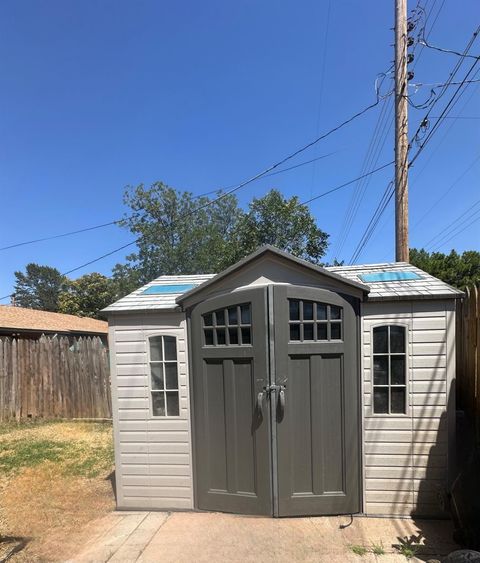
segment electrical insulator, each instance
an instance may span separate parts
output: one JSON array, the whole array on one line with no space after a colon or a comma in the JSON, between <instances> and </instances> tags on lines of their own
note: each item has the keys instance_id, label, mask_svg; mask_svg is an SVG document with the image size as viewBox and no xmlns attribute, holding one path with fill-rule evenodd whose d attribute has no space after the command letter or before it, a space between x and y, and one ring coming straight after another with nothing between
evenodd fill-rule
<instances>
[{"instance_id":1,"label":"electrical insulator","mask_svg":"<svg viewBox=\"0 0 480 563\"><path fill-rule=\"evenodd\" d=\"M409 53L407 56L407 63L409 64L413 62L414 60L414 55L413 53Z\"/></svg>"},{"instance_id":2,"label":"electrical insulator","mask_svg":"<svg viewBox=\"0 0 480 563\"><path fill-rule=\"evenodd\" d=\"M414 72L412 71L408 71L407 76L407 80L409 81L413 79L414 77Z\"/></svg>"},{"instance_id":3,"label":"electrical insulator","mask_svg":"<svg viewBox=\"0 0 480 563\"><path fill-rule=\"evenodd\" d=\"M415 27L415 23L414 23L411 21L410 20L407 24L407 32L411 32Z\"/></svg>"},{"instance_id":4,"label":"electrical insulator","mask_svg":"<svg viewBox=\"0 0 480 563\"><path fill-rule=\"evenodd\" d=\"M407 42L407 46L409 47L413 45L414 43L414 39L412 37L408 37Z\"/></svg>"}]
</instances>

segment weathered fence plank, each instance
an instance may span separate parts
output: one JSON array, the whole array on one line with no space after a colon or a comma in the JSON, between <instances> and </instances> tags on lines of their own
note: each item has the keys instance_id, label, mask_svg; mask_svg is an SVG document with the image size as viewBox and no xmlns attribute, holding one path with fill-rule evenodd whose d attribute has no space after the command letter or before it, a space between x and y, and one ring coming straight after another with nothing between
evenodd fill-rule
<instances>
[{"instance_id":1,"label":"weathered fence plank","mask_svg":"<svg viewBox=\"0 0 480 563\"><path fill-rule=\"evenodd\" d=\"M108 352L99 337L84 337L72 340L65 337L49 338L42 336L39 340L28 339L0 338L0 420L31 418L111 418L110 383Z\"/></svg>"},{"instance_id":2,"label":"weathered fence plank","mask_svg":"<svg viewBox=\"0 0 480 563\"><path fill-rule=\"evenodd\" d=\"M473 286L465 290L466 296L458 305L457 312L457 389L459 406L465 410L474 423L477 446L480 446L480 291L479 287Z\"/></svg>"}]
</instances>

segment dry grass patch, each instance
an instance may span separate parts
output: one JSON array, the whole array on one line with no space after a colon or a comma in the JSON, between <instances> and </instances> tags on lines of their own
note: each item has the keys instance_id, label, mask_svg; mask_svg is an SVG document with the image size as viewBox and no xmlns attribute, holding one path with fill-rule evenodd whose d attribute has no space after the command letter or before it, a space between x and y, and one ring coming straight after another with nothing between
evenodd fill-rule
<instances>
[{"instance_id":1,"label":"dry grass patch","mask_svg":"<svg viewBox=\"0 0 480 563\"><path fill-rule=\"evenodd\" d=\"M113 468L113 450L111 426L107 424L57 422L51 423L0 426L0 535L30 537L31 541L26 549L13 557L12 561L56 561L76 550L82 538L81 530L89 522L114 508L114 498L109 477Z\"/></svg>"}]
</instances>

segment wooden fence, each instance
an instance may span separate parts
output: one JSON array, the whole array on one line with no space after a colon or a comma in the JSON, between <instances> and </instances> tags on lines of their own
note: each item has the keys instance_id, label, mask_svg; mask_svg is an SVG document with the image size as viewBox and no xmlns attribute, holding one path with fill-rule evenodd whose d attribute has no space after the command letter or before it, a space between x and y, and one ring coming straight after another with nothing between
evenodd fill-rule
<instances>
[{"instance_id":1,"label":"wooden fence","mask_svg":"<svg viewBox=\"0 0 480 563\"><path fill-rule=\"evenodd\" d=\"M111 405L108 352L99 337L84 337L72 340L66 337L52 338L42 336L39 340L29 339L0 338L0 420L35 418L111 418Z\"/></svg>"},{"instance_id":2,"label":"wooden fence","mask_svg":"<svg viewBox=\"0 0 480 563\"><path fill-rule=\"evenodd\" d=\"M457 306L457 341L457 384L456 388L458 406L463 409L474 424L475 430L476 444L480 447L480 286L473 286L465 290L466 296Z\"/></svg>"}]
</instances>

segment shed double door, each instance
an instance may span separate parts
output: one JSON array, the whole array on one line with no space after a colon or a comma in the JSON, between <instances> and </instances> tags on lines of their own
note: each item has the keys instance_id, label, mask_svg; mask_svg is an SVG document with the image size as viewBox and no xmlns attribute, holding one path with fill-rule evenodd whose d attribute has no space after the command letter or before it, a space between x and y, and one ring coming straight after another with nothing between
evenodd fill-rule
<instances>
[{"instance_id":1,"label":"shed double door","mask_svg":"<svg viewBox=\"0 0 480 563\"><path fill-rule=\"evenodd\" d=\"M357 340L354 308L346 299L331 291L295 286L278 285L237 291L207 300L196 306L191 313L193 416L196 508L237 513L281 516L355 513L359 511L359 473L358 372L356 364Z\"/></svg>"}]
</instances>

